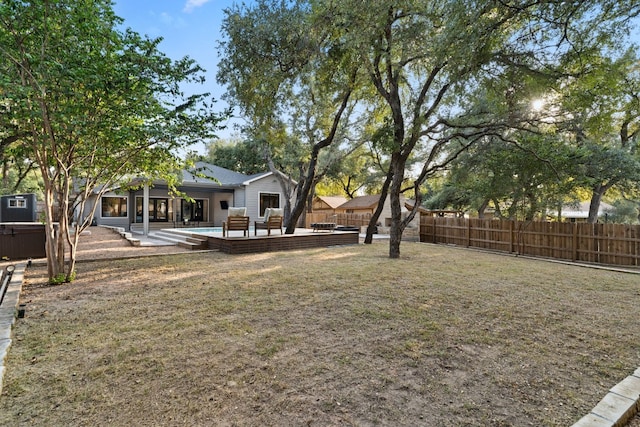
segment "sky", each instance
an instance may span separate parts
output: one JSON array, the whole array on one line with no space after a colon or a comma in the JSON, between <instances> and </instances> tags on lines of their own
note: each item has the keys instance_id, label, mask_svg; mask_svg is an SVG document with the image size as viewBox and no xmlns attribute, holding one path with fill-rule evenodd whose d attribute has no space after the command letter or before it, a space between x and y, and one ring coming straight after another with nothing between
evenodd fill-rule
<instances>
[{"instance_id":1,"label":"sky","mask_svg":"<svg viewBox=\"0 0 640 427\"><path fill-rule=\"evenodd\" d=\"M164 39L159 46L159 50L174 60L187 56L193 59L206 70L206 84L193 89L199 93L208 92L217 100L215 109L221 111L228 106L221 98L225 89L216 83L216 76L218 59L217 54L217 43L221 36L221 26L224 9L232 6L234 0L114 0L114 8L116 15L124 19L123 29L130 28L138 33L153 38L160 37ZM228 138L238 133L233 128L233 124L238 124L239 120L231 120L224 123L228 128L217 133L220 138ZM193 148L205 154L203 144Z\"/></svg>"}]
</instances>

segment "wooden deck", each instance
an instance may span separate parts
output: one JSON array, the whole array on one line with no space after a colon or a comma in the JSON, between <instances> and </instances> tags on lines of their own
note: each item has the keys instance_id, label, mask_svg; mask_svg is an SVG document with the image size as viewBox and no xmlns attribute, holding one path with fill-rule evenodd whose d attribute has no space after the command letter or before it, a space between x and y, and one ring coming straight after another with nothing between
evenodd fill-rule
<instances>
[{"instance_id":1,"label":"wooden deck","mask_svg":"<svg viewBox=\"0 0 640 427\"><path fill-rule=\"evenodd\" d=\"M357 244L359 243L359 233L354 231L313 232L307 229L296 229L295 233L282 235L273 233L269 236L266 231L259 230L258 235L254 236L252 231L249 236L244 237L241 232L231 232L231 236L223 237L221 233L208 233L204 234L190 233L194 237L201 238L206 237L209 249L231 254L240 254L281 251Z\"/></svg>"}]
</instances>

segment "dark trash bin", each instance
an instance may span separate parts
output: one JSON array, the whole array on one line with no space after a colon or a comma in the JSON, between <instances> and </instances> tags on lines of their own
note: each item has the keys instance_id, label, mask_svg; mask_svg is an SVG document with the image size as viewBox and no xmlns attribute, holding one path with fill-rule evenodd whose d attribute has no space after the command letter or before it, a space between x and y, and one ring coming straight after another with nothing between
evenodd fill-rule
<instances>
[{"instance_id":1,"label":"dark trash bin","mask_svg":"<svg viewBox=\"0 0 640 427\"><path fill-rule=\"evenodd\" d=\"M45 247L46 237L44 224L38 223L0 223L0 255L3 259L18 260L32 258L42 258L46 257Z\"/></svg>"}]
</instances>

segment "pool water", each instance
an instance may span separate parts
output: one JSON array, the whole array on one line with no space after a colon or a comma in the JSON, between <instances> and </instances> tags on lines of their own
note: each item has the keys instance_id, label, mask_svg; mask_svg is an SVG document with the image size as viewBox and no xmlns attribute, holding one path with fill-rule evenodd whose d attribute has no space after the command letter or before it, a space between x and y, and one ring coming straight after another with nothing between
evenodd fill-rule
<instances>
[{"instance_id":1,"label":"pool water","mask_svg":"<svg viewBox=\"0 0 640 427\"><path fill-rule=\"evenodd\" d=\"M197 227L193 228L182 228L178 229L179 231L195 233L221 233L222 231L222 227Z\"/></svg>"},{"instance_id":2,"label":"pool water","mask_svg":"<svg viewBox=\"0 0 640 427\"><path fill-rule=\"evenodd\" d=\"M195 227L193 228L182 228L176 229L177 231L191 233L207 235L212 234L222 234L222 227ZM253 232L254 228L253 226L249 226L249 232Z\"/></svg>"}]
</instances>

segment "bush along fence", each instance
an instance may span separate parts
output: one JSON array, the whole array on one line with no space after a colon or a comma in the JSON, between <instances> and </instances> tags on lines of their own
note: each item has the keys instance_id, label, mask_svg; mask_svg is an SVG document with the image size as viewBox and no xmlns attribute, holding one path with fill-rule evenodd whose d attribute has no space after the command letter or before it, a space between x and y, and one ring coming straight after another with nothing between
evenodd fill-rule
<instances>
[{"instance_id":1,"label":"bush along fence","mask_svg":"<svg viewBox=\"0 0 640 427\"><path fill-rule=\"evenodd\" d=\"M590 263L625 266L640 266L640 225L572 223L531 221L516 221L489 219L435 217L422 215L420 222L420 242L447 244L513 253L523 255Z\"/></svg>"}]
</instances>

